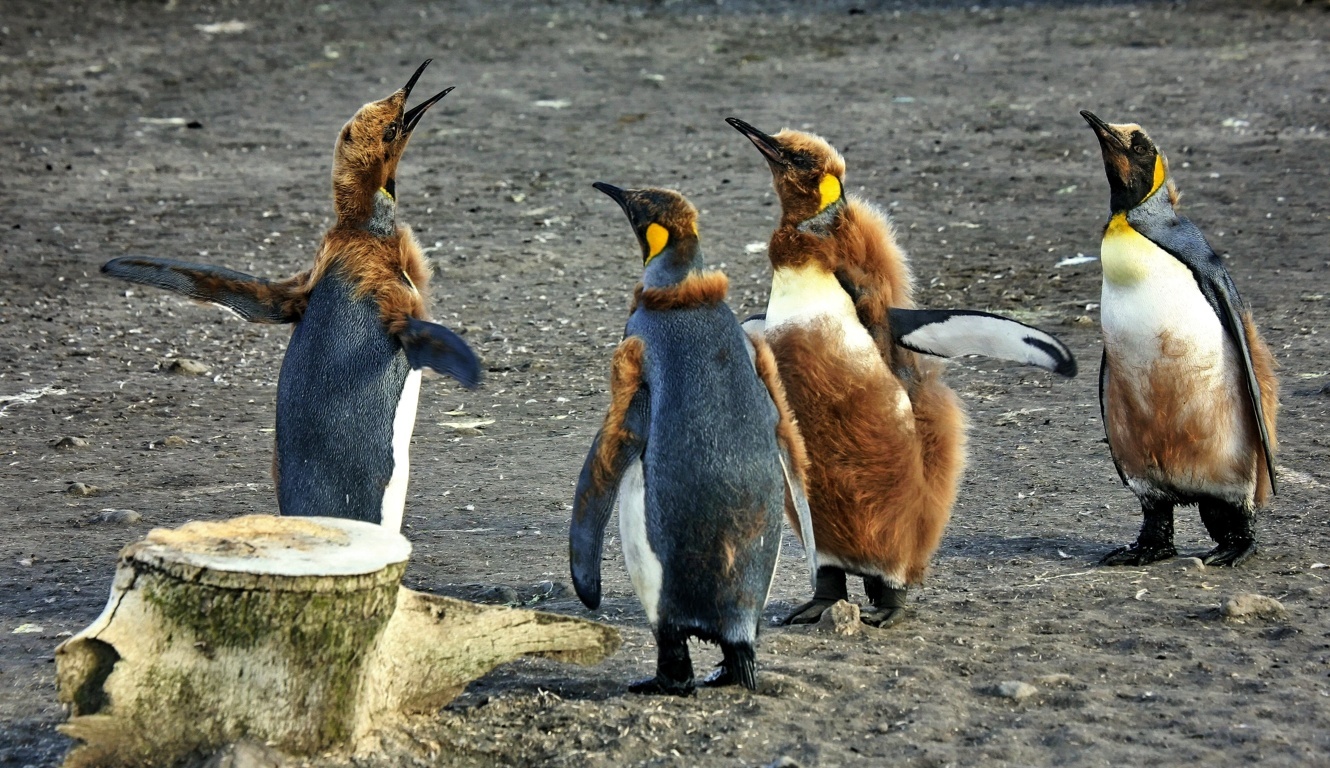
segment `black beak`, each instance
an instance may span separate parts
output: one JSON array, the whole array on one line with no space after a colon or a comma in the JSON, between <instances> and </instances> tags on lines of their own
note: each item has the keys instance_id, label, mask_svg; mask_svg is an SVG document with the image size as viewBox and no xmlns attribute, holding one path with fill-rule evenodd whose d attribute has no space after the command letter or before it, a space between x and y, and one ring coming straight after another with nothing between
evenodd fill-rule
<instances>
[{"instance_id":1,"label":"black beak","mask_svg":"<svg viewBox=\"0 0 1330 768\"><path fill-rule=\"evenodd\" d=\"M404 98L409 97L410 93L423 72L433 60L427 58L415 71L405 86L401 89L403 93Z\"/></svg>"},{"instance_id":2,"label":"black beak","mask_svg":"<svg viewBox=\"0 0 1330 768\"><path fill-rule=\"evenodd\" d=\"M790 166L789 161L785 158L783 149L772 137L738 118L726 118L726 122L748 138L764 156L768 161L783 166Z\"/></svg>"},{"instance_id":3,"label":"black beak","mask_svg":"<svg viewBox=\"0 0 1330 768\"><path fill-rule=\"evenodd\" d=\"M448 87L420 104L404 113L402 120L403 124L403 132L408 134L412 132L416 125L427 110L454 89L454 87Z\"/></svg>"},{"instance_id":4,"label":"black beak","mask_svg":"<svg viewBox=\"0 0 1330 768\"><path fill-rule=\"evenodd\" d=\"M593 183L593 187L607 195L616 202L631 219L634 217L627 197L627 191L623 189L607 183L598 181Z\"/></svg>"},{"instance_id":5,"label":"black beak","mask_svg":"<svg viewBox=\"0 0 1330 768\"><path fill-rule=\"evenodd\" d=\"M1125 148L1122 138L1105 122L1092 113L1087 110L1081 110L1080 114L1092 128L1098 136L1101 143L1110 142L1118 148Z\"/></svg>"}]
</instances>

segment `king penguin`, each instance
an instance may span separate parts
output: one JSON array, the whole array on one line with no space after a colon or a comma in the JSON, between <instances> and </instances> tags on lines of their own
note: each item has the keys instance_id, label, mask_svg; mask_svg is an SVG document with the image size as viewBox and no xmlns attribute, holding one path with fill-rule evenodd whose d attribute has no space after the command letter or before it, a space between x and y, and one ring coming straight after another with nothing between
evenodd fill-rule
<instances>
[{"instance_id":1,"label":"king penguin","mask_svg":"<svg viewBox=\"0 0 1330 768\"><path fill-rule=\"evenodd\" d=\"M1207 564L1236 566L1257 552L1255 515L1275 493L1274 455L1279 391L1272 358L1222 261L1193 222L1177 214L1177 195L1164 155L1137 124L1109 124L1087 111L1080 112L1098 138L1110 187L1110 217L1103 234L1101 316L1103 340L1100 380L1101 415L1118 475L1142 503L1143 523L1136 543L1109 552L1101 561L1108 565L1142 565L1175 556L1173 514L1175 505L1198 504L1201 520L1216 546L1201 558Z\"/></svg>"},{"instance_id":2,"label":"king penguin","mask_svg":"<svg viewBox=\"0 0 1330 768\"><path fill-rule=\"evenodd\" d=\"M622 546L631 581L655 635L659 657L655 676L630 686L637 693L687 695L695 689L687 642L691 636L720 645L724 660L705 684L756 686L755 640L779 553L786 494L808 530L808 507L803 480L807 459L769 350L760 338L748 338L725 302L728 284L722 272L704 270L694 207L679 193L660 189L624 190L598 181L595 185L624 209L641 246L644 270L622 340L612 358L610 408L587 456L577 484L570 533L570 564L576 592L589 609L599 607L601 596L601 556L605 527L617 496Z\"/></svg>"},{"instance_id":3,"label":"king penguin","mask_svg":"<svg viewBox=\"0 0 1330 768\"><path fill-rule=\"evenodd\" d=\"M102 272L124 280L168 289L201 301L218 304L253 322L295 324L279 375L274 473L281 515L349 517L400 529L409 473L409 451L423 368L431 368L473 388L480 381L479 361L464 341L450 330L425 319L428 268L410 228L397 220L396 174L399 161L420 118L452 89L448 88L409 110L405 104L413 87L429 62L425 61L403 87L386 98L363 105L339 133L334 154L333 197L337 220L321 242L313 268L286 280L274 282L222 268L147 257L122 257L104 264Z\"/></svg>"},{"instance_id":4,"label":"king penguin","mask_svg":"<svg viewBox=\"0 0 1330 768\"><path fill-rule=\"evenodd\" d=\"M1039 366L1071 377L1077 372L1074 357L1058 339L1030 326L978 311L913 309L911 273L886 216L866 202L843 193L845 165L839 153L820 137L788 129L771 136L734 117L726 121L748 138L767 160L782 208L780 221L767 250L774 274L767 311L744 324L764 331L809 452L808 488L819 568L813 599L792 611L785 623L813 623L836 601L847 599L846 573L862 576L871 607L860 614L864 623L885 628L902 620L908 588L921 582L950 517L964 463L964 416L958 399L941 379L941 363L920 357L982 354Z\"/></svg>"}]
</instances>

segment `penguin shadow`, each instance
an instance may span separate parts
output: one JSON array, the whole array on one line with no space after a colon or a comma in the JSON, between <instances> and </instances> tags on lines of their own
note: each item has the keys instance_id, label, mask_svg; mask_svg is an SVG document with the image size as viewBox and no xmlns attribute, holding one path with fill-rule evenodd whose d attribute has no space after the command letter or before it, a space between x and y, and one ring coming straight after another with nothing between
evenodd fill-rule
<instances>
[{"instance_id":1,"label":"penguin shadow","mask_svg":"<svg viewBox=\"0 0 1330 768\"><path fill-rule=\"evenodd\" d=\"M1116 546L1111 541L1069 536L1061 536L1054 538L1030 535L1017 536L977 533L948 533L937 553L935 562L957 559L980 559L984 560L1007 557L1037 557L1056 562L1069 562L1079 565L1097 565L1102 557Z\"/></svg>"}]
</instances>

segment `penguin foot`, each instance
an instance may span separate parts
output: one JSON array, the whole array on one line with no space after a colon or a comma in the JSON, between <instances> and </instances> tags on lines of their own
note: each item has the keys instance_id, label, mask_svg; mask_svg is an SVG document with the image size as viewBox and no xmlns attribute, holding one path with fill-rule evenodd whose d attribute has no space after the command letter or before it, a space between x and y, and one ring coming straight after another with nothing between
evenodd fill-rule
<instances>
[{"instance_id":1,"label":"penguin foot","mask_svg":"<svg viewBox=\"0 0 1330 768\"><path fill-rule=\"evenodd\" d=\"M1236 567L1251 558L1258 550L1257 542L1253 539L1239 539L1239 540L1222 543L1200 558L1205 565L1225 566Z\"/></svg>"},{"instance_id":2,"label":"penguin foot","mask_svg":"<svg viewBox=\"0 0 1330 768\"><path fill-rule=\"evenodd\" d=\"M813 624L818 622L824 612L842 598L815 598L798 607L781 622L784 625L794 625Z\"/></svg>"},{"instance_id":3,"label":"penguin foot","mask_svg":"<svg viewBox=\"0 0 1330 768\"><path fill-rule=\"evenodd\" d=\"M860 616L862 623L871 626L884 629L894 626L902 622L907 617L907 609L901 605L891 607L874 607L866 610L862 610Z\"/></svg>"},{"instance_id":4,"label":"penguin foot","mask_svg":"<svg viewBox=\"0 0 1330 768\"><path fill-rule=\"evenodd\" d=\"M694 682L691 678L682 681L654 676L629 684L629 691L636 694L647 695L670 695L684 697L695 695L696 691Z\"/></svg>"},{"instance_id":5,"label":"penguin foot","mask_svg":"<svg viewBox=\"0 0 1330 768\"><path fill-rule=\"evenodd\" d=\"M871 607L861 612L861 620L864 624L880 628L887 628L899 623L906 617L905 603L909 587L901 586L891 586L882 576L864 576L865 591L870 601Z\"/></svg>"},{"instance_id":6,"label":"penguin foot","mask_svg":"<svg viewBox=\"0 0 1330 768\"><path fill-rule=\"evenodd\" d=\"M818 569L816 580L817 584L813 599L799 606L780 623L784 625L796 625L817 623L824 612L838 601L848 599L846 573L843 569L832 566L823 566Z\"/></svg>"},{"instance_id":7,"label":"penguin foot","mask_svg":"<svg viewBox=\"0 0 1330 768\"><path fill-rule=\"evenodd\" d=\"M1110 552L1101 559L1100 564L1107 566L1139 566L1177 557L1177 549L1171 544L1142 546L1139 542L1130 546L1120 547Z\"/></svg>"}]
</instances>

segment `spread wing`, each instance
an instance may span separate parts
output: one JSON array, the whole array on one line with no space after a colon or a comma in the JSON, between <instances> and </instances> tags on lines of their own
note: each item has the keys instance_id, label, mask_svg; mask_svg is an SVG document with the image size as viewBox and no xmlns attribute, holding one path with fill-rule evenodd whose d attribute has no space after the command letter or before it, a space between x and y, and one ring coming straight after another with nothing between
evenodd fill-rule
<instances>
[{"instance_id":1,"label":"spread wing","mask_svg":"<svg viewBox=\"0 0 1330 768\"><path fill-rule=\"evenodd\" d=\"M1108 432L1107 403L1105 397L1109 378L1107 352L1105 348L1101 356L1101 361L1099 381L1099 394L1101 421L1113 460L1115 468L1124 486L1129 484L1120 464L1113 452L1112 442Z\"/></svg>"},{"instance_id":2,"label":"spread wing","mask_svg":"<svg viewBox=\"0 0 1330 768\"><path fill-rule=\"evenodd\" d=\"M948 309L936 310L897 308L892 306L880 321L871 321L861 310L858 317L889 361L891 356L885 340L890 339L892 345L928 355L943 357L977 354L1037 366L1071 378L1077 374L1077 365L1071 351L1055 337L1034 327L992 314L971 310ZM858 285L846 274L837 272L837 280L858 308L867 289Z\"/></svg>"},{"instance_id":3,"label":"spread wing","mask_svg":"<svg viewBox=\"0 0 1330 768\"><path fill-rule=\"evenodd\" d=\"M972 310L950 309L913 309L891 308L889 312L889 325L895 343L917 352L940 357L980 355L1034 366L1073 378L1077 372L1077 364L1071 351L1057 338L1032 326L993 314Z\"/></svg>"},{"instance_id":4,"label":"spread wing","mask_svg":"<svg viewBox=\"0 0 1330 768\"><path fill-rule=\"evenodd\" d=\"M1128 223L1141 234L1187 266L1239 353L1238 357L1243 369L1247 398L1258 429L1272 494L1276 492L1274 462L1261 394L1260 385L1243 321L1244 307L1235 284L1223 264L1222 260L1212 249L1197 226L1182 216L1160 223L1160 217L1153 216L1136 222L1129 214Z\"/></svg>"},{"instance_id":5,"label":"spread wing","mask_svg":"<svg viewBox=\"0 0 1330 768\"><path fill-rule=\"evenodd\" d=\"M586 606L593 609L599 606L601 598L601 564L604 534L618 493L619 483L630 464L645 452L649 423L649 394L642 381L642 368L645 345L640 337L630 336L620 343L613 357L611 376L611 404L603 425L593 441L578 480L570 529L569 556L575 591Z\"/></svg>"},{"instance_id":6,"label":"spread wing","mask_svg":"<svg viewBox=\"0 0 1330 768\"><path fill-rule=\"evenodd\" d=\"M276 282L215 266L201 265L149 257L121 257L108 262L100 268L103 273L129 282L158 287L175 292L196 300L221 306L252 322L273 324L292 323L301 320L307 301L306 272L289 279Z\"/></svg>"}]
</instances>

